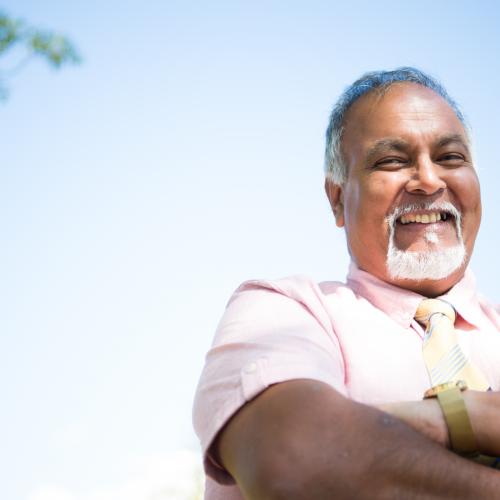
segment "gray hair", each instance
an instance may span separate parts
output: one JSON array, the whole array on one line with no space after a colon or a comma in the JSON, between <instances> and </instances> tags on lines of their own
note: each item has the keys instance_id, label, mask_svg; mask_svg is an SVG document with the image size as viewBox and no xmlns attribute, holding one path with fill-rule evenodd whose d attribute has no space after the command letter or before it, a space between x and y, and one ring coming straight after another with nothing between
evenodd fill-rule
<instances>
[{"instance_id":1,"label":"gray hair","mask_svg":"<svg viewBox=\"0 0 500 500\"><path fill-rule=\"evenodd\" d=\"M448 103L464 126L468 130L465 118L457 103L451 98L443 86L434 78L418 69L411 67L401 67L391 71L376 71L366 73L352 84L346 88L337 101L332 111L326 133L325 164L324 162L325 176L335 184L343 185L347 178L347 168L342 156L341 145L344 119L347 112L353 103L363 95L373 90L378 89L383 92L395 83L402 82L409 82L419 84L432 90Z\"/></svg>"}]
</instances>

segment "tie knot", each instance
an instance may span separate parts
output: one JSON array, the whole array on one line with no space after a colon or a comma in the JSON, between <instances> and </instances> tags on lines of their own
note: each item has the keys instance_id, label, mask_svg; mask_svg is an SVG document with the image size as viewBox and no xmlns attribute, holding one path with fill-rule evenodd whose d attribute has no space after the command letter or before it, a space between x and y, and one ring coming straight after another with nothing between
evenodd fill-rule
<instances>
[{"instance_id":1,"label":"tie knot","mask_svg":"<svg viewBox=\"0 0 500 500\"><path fill-rule=\"evenodd\" d=\"M415 318L418 322L423 324L427 326L432 315L438 313L442 314L449 318L452 323L456 322L455 321L456 315L455 310L452 305L442 300L438 299L424 299L419 305L415 314Z\"/></svg>"}]
</instances>

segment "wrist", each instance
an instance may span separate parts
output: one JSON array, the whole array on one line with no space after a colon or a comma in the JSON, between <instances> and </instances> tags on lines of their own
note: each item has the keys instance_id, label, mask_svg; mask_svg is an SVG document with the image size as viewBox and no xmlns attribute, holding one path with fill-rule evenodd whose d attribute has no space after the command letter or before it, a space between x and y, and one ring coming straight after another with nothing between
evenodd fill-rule
<instances>
[{"instance_id":1,"label":"wrist","mask_svg":"<svg viewBox=\"0 0 500 500\"><path fill-rule=\"evenodd\" d=\"M439 444L449 449L451 448L450 437L447 424L440 405L437 399L427 399L422 401L420 406L423 410L422 419L428 432L423 432L425 434Z\"/></svg>"},{"instance_id":2,"label":"wrist","mask_svg":"<svg viewBox=\"0 0 500 500\"><path fill-rule=\"evenodd\" d=\"M425 399L427 400L395 403L390 403L378 406L378 409L395 416L422 434L444 447L450 448L448 428L441 409L437 399Z\"/></svg>"},{"instance_id":3,"label":"wrist","mask_svg":"<svg viewBox=\"0 0 500 500\"><path fill-rule=\"evenodd\" d=\"M471 457L477 455L478 449L468 410L463 397L462 393L467 390L467 383L463 380L459 380L438 384L427 390L424 395L424 399L437 399L438 403L441 408L448 432L450 448L455 452L461 455Z\"/></svg>"}]
</instances>

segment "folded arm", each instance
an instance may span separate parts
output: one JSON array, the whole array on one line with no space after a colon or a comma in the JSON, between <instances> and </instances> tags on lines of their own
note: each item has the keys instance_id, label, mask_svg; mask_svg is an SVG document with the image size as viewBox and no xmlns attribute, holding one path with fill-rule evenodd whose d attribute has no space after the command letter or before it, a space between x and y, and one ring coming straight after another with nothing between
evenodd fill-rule
<instances>
[{"instance_id":1,"label":"folded arm","mask_svg":"<svg viewBox=\"0 0 500 500\"><path fill-rule=\"evenodd\" d=\"M446 431L437 401L417 402L413 409L406 404L383 407L385 411L357 403L344 397L327 385L313 380L295 380L272 386L242 408L223 429L212 451L236 480L247 499L323 500L327 498L364 499L434 498L445 499L500 498L500 473L478 465L461 458L446 449ZM500 429L491 424L491 419L500 403L498 394L484 394L469 392L466 397L474 428L479 429L478 442L484 453L500 454Z\"/></svg>"},{"instance_id":2,"label":"folded arm","mask_svg":"<svg viewBox=\"0 0 500 500\"><path fill-rule=\"evenodd\" d=\"M469 390L462 393L473 429L478 450L485 455L498 456L500 452L500 394L496 392L482 392ZM385 404L377 406L378 409L397 417L424 435L445 447L450 447L449 435L442 411L436 399Z\"/></svg>"}]
</instances>

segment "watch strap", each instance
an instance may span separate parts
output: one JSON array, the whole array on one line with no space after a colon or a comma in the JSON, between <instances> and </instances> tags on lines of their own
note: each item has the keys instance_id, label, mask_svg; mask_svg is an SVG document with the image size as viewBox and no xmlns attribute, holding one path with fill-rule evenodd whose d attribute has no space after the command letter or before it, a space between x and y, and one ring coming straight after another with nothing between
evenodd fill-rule
<instances>
[{"instance_id":1,"label":"watch strap","mask_svg":"<svg viewBox=\"0 0 500 500\"><path fill-rule=\"evenodd\" d=\"M455 386L437 393L437 397L447 424L450 439L451 449L458 453L465 455L472 455L477 453L476 441L468 413L460 388Z\"/></svg>"}]
</instances>

